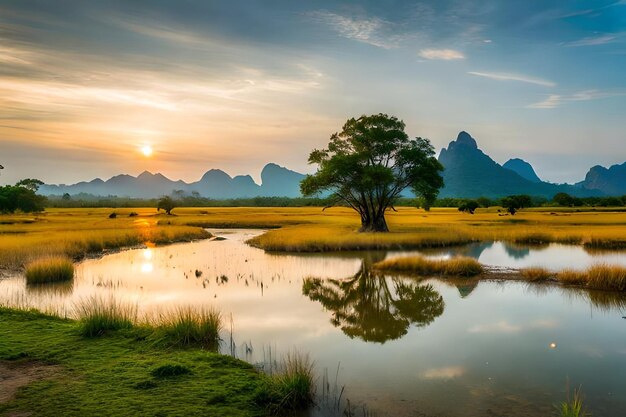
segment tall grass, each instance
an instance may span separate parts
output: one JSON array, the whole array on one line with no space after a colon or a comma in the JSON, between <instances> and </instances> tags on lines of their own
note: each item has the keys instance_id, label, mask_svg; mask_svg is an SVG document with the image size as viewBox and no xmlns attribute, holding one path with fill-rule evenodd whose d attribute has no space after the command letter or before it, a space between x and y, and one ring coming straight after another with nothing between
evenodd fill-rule
<instances>
[{"instance_id":1,"label":"tall grass","mask_svg":"<svg viewBox=\"0 0 626 417\"><path fill-rule=\"evenodd\" d=\"M383 270L414 273L424 275L437 275L460 276L466 277L478 275L483 272L483 268L481 264L473 258L467 257L457 257L449 259L439 259L437 260L429 259L419 256L413 256L409 257L402 257L390 259L379 262L374 265L375 268Z\"/></svg>"},{"instance_id":2,"label":"tall grass","mask_svg":"<svg viewBox=\"0 0 626 417\"><path fill-rule=\"evenodd\" d=\"M41 284L68 281L74 277L74 265L70 259L63 257L50 257L37 260L32 262L26 266L25 275L27 284Z\"/></svg>"},{"instance_id":3,"label":"tall grass","mask_svg":"<svg viewBox=\"0 0 626 417\"><path fill-rule=\"evenodd\" d=\"M222 328L222 318L220 312L213 308L186 306L182 306L177 308L159 316L156 322L153 323L154 329L154 339L158 342L169 346L184 347L189 347L194 346L214 351L218 349L220 340L220 332Z\"/></svg>"},{"instance_id":4,"label":"tall grass","mask_svg":"<svg viewBox=\"0 0 626 417\"><path fill-rule=\"evenodd\" d=\"M549 280L553 278L554 274L548 270L544 268L538 267L531 267L520 270L520 274L526 281L533 282L538 282L545 281Z\"/></svg>"},{"instance_id":5,"label":"tall grass","mask_svg":"<svg viewBox=\"0 0 626 417\"><path fill-rule=\"evenodd\" d=\"M137 320L137 306L129 303L118 300L112 295L108 297L100 296L92 296L82 300L75 305L75 313L79 322L80 334L86 337L95 337L103 335L108 332L132 328Z\"/></svg>"},{"instance_id":6,"label":"tall grass","mask_svg":"<svg viewBox=\"0 0 626 417\"><path fill-rule=\"evenodd\" d=\"M574 394L570 397L569 387L568 390L568 397L567 401L563 402L557 406L559 417L580 417L591 416L586 410L584 406L584 397L581 391L581 387L577 388L579 389L574 389Z\"/></svg>"},{"instance_id":7,"label":"tall grass","mask_svg":"<svg viewBox=\"0 0 626 417\"><path fill-rule=\"evenodd\" d=\"M557 280L566 285L584 285L592 289L620 291L626 291L626 267L613 265L599 264L590 267L583 271L578 271L569 269L556 273Z\"/></svg>"},{"instance_id":8,"label":"tall grass","mask_svg":"<svg viewBox=\"0 0 626 417\"><path fill-rule=\"evenodd\" d=\"M290 413L304 409L311 405L315 396L314 383L313 363L308 355L297 352L291 352L286 357L282 364L282 371L272 375L267 375L264 387L257 393L256 400L259 404L265 406L271 415Z\"/></svg>"}]
</instances>

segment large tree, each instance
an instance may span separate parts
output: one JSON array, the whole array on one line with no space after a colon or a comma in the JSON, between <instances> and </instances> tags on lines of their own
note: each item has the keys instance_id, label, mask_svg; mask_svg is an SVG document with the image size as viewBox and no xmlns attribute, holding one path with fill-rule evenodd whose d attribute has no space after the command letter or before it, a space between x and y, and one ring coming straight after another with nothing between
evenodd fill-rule
<instances>
[{"instance_id":1,"label":"large tree","mask_svg":"<svg viewBox=\"0 0 626 417\"><path fill-rule=\"evenodd\" d=\"M330 190L332 204L345 204L357 211L361 218L361 231L374 232L387 232L388 228L385 218L385 211L393 207L395 201L407 190L430 201L434 200L443 184L440 172L444 169L434 156L434 149L428 140L418 137L411 140L404 131L405 123L395 117L383 114L348 119L341 132L332 135L327 149L313 150L309 157L309 164L319 164L317 172L306 177L301 183L301 191L304 196L311 196Z\"/></svg>"}]
</instances>

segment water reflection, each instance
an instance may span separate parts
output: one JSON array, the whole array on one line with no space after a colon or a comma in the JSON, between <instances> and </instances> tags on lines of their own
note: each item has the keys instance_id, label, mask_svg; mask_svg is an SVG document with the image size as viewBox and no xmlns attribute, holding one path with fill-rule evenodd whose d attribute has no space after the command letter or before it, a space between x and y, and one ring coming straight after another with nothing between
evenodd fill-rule
<instances>
[{"instance_id":1,"label":"water reflection","mask_svg":"<svg viewBox=\"0 0 626 417\"><path fill-rule=\"evenodd\" d=\"M384 343L389 340L395 340L405 335L412 324L418 327L427 326L445 311L443 297L430 284L424 285L396 278L389 278L371 268L374 263L385 258L383 254L376 256L365 256L358 271L354 276L344 279L332 279L308 278L304 280L302 292L312 300L318 301L328 310L332 312L331 323L342 330L349 338L359 338L368 342Z\"/></svg>"}]
</instances>

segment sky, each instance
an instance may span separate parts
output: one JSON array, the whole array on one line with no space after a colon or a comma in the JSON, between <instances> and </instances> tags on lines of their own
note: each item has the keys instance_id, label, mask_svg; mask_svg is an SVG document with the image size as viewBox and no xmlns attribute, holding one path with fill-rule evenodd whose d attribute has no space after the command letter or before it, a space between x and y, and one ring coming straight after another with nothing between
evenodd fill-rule
<instances>
[{"instance_id":1,"label":"sky","mask_svg":"<svg viewBox=\"0 0 626 417\"><path fill-rule=\"evenodd\" d=\"M387 113L405 121L408 135L429 138L438 151L465 129L477 140L480 148L501 164L515 156L529 161L542 179L557 182L579 182L592 165L608 166L626 161L626 0L587 1L537 0L328 1L256 0L118 0L96 1L0 0L0 166L0 184L13 183L22 178L39 178L48 183L72 183L99 177L105 179L120 173L160 172L170 178L195 181L213 167L233 175L250 174L258 180L262 166L271 161L303 173L316 170L306 163L310 150L326 146L332 133L340 130L346 119L364 114Z\"/></svg>"}]
</instances>

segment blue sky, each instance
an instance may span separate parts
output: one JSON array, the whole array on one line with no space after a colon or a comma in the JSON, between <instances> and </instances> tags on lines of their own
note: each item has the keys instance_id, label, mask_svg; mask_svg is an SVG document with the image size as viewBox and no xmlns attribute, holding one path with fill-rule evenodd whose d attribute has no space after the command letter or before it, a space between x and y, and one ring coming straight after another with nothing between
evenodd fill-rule
<instances>
[{"instance_id":1,"label":"blue sky","mask_svg":"<svg viewBox=\"0 0 626 417\"><path fill-rule=\"evenodd\" d=\"M231 174L251 173L256 179L264 163L275 162L306 173L314 169L305 163L310 149L323 146L348 117L381 112L392 114L406 121L408 135L428 137L437 149L446 146L461 129L470 132L482 149L500 163L517 156L531 162L541 178L555 182L576 182L593 166L626 162L626 1L373 1L369 2L291 1L64 1L0 0L0 164L5 166L0 183L11 183L22 177L37 177L49 182L68 183L125 172L158 171L174 179L197 180L209 168L220 168ZM139 150L146 145L155 150L148 159Z\"/></svg>"}]
</instances>

